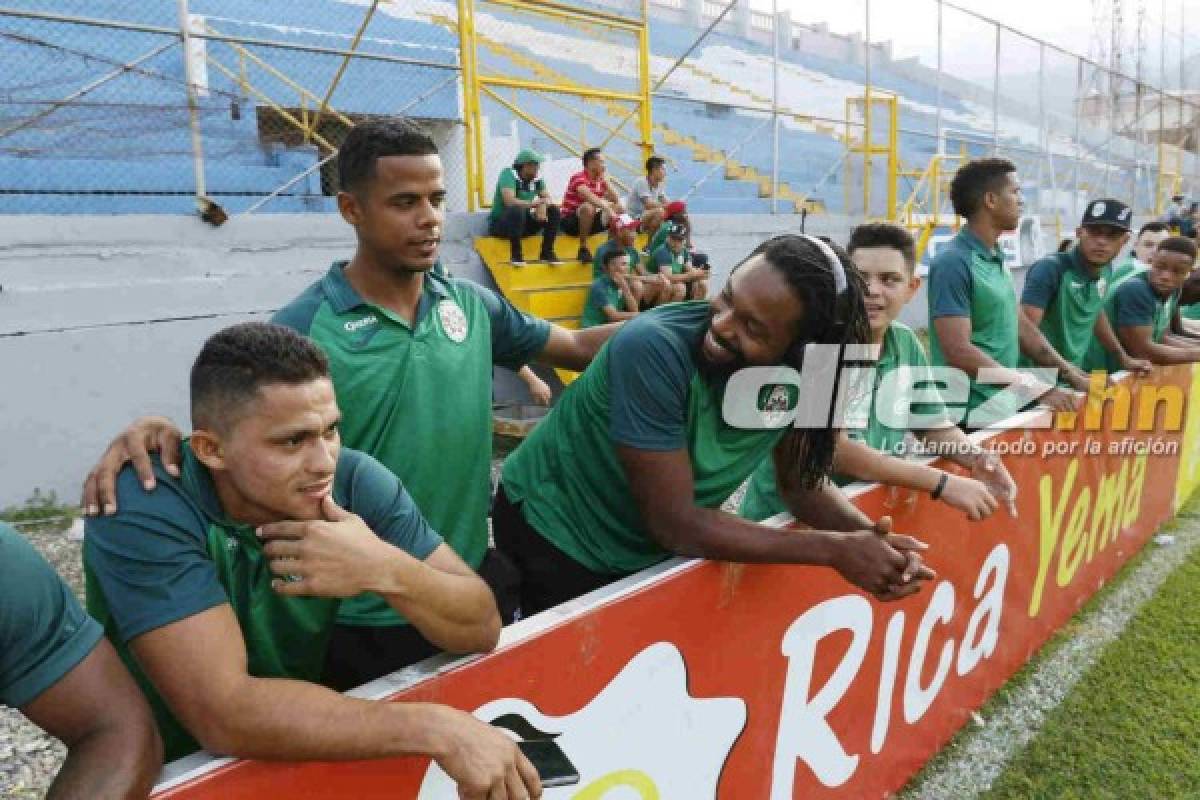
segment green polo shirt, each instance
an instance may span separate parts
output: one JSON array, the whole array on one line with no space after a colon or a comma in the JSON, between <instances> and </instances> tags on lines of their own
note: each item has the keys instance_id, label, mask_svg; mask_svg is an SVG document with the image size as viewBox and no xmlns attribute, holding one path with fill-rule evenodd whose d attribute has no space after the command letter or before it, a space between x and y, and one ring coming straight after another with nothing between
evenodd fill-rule
<instances>
[{"instance_id":1,"label":"green polo shirt","mask_svg":"<svg viewBox=\"0 0 1200 800\"><path fill-rule=\"evenodd\" d=\"M599 247L594 255L593 268L593 280L605 276L604 264L603 259L607 253L618 247L614 239L608 239ZM628 260L629 271L633 272L640 263L640 253L635 246L625 247Z\"/></svg>"},{"instance_id":2,"label":"green polo shirt","mask_svg":"<svg viewBox=\"0 0 1200 800\"><path fill-rule=\"evenodd\" d=\"M523 201L532 201L545 190L544 180L540 177L528 182L522 181L513 167L506 167L499 174L489 215L491 220L498 220L506 207L503 195L503 189L513 189L516 198Z\"/></svg>"},{"instance_id":3,"label":"green polo shirt","mask_svg":"<svg viewBox=\"0 0 1200 800\"><path fill-rule=\"evenodd\" d=\"M127 643L141 635L223 604L233 607L246 647L250 676L319 681L340 599L281 596L270 587L274 577L253 526L230 521L223 511L209 473L185 443L181 477L172 477L155 461L156 491L144 492L132 467L126 467L117 479L118 514L87 519L84 558L88 606L138 682L154 711L168 761L199 749L199 745L174 716L132 656ZM443 542L423 518L397 477L368 455L343 447L336 467L333 497L340 506L360 516L378 536L422 561Z\"/></svg>"},{"instance_id":4,"label":"green polo shirt","mask_svg":"<svg viewBox=\"0 0 1200 800\"><path fill-rule=\"evenodd\" d=\"M22 535L0 522L0 704L16 708L24 707L61 680L93 650L104 634L101 626L84 612L75 596L54 570Z\"/></svg>"},{"instance_id":5,"label":"green polo shirt","mask_svg":"<svg viewBox=\"0 0 1200 800\"><path fill-rule=\"evenodd\" d=\"M687 268L688 254L685 248L676 253L672 252L668 245L664 244L651 252L647 265L647 271L656 274L664 270L672 274L681 274Z\"/></svg>"},{"instance_id":6,"label":"green polo shirt","mask_svg":"<svg viewBox=\"0 0 1200 800\"><path fill-rule=\"evenodd\" d=\"M525 442L504 462L503 479L505 494L521 507L524 518L537 532L590 571L616 575L633 573L670 556L645 530L617 452L618 445L653 451L687 450L692 469L696 505L718 509L770 452L786 430L741 430L726 425L722 416L723 385L712 385L698 373L693 353L709 325L710 311L707 302L682 302L653 309L624 324Z\"/></svg>"},{"instance_id":7,"label":"green polo shirt","mask_svg":"<svg viewBox=\"0 0 1200 800\"><path fill-rule=\"evenodd\" d=\"M951 241L931 262L928 278L931 362L935 366L946 366L946 362L933 320L945 317L968 317L971 323L971 343L1002 366L1016 368L1019 356L1017 304L1014 286L1000 246L988 249L967 227L963 227ZM967 407L968 421L971 412L1003 387L972 382ZM1017 412L1015 406L1008 413Z\"/></svg>"},{"instance_id":8,"label":"green polo shirt","mask_svg":"<svg viewBox=\"0 0 1200 800\"><path fill-rule=\"evenodd\" d=\"M492 365L518 370L544 350L550 324L523 314L494 292L469 281L426 274L414 325L389 310L364 301L344 277L345 262L340 262L272 319L312 338L327 355L338 405L344 415L341 425L342 444L372 455L401 479L425 517L467 564L478 569L488 546L487 520L490 500ZM341 624L382 626L403 622L380 597L364 596L344 604L338 620Z\"/></svg>"},{"instance_id":9,"label":"green polo shirt","mask_svg":"<svg viewBox=\"0 0 1200 800\"><path fill-rule=\"evenodd\" d=\"M1179 291L1164 299L1158 296L1149 284L1149 269L1142 269L1126 276L1122 282L1110 290L1104 309L1114 330L1123 327L1152 327L1152 341L1159 343L1168 329L1179 297ZM1115 372L1121 369L1118 359L1094 341L1087 351L1084 366L1085 371L1101 370L1108 372Z\"/></svg>"},{"instance_id":10,"label":"green polo shirt","mask_svg":"<svg viewBox=\"0 0 1200 800\"><path fill-rule=\"evenodd\" d=\"M663 224L657 229L647 245L646 252L653 253L660 247L664 245L668 236L668 224Z\"/></svg>"},{"instance_id":11,"label":"green polo shirt","mask_svg":"<svg viewBox=\"0 0 1200 800\"><path fill-rule=\"evenodd\" d=\"M1077 366L1083 365L1087 351L1094 340L1094 326L1103 309L1106 296L1113 283L1114 266L1108 263L1094 273L1083 263L1078 245L1065 253L1054 253L1035 262L1028 270L1020 303L1042 309L1044 314L1039 327L1046 339L1065 360ZM1023 355L1019 364L1026 367L1039 366Z\"/></svg>"},{"instance_id":12,"label":"green polo shirt","mask_svg":"<svg viewBox=\"0 0 1200 800\"><path fill-rule=\"evenodd\" d=\"M909 404L908 398L880 395L878 391L885 376L902 366L915 369L914 380L929 369L929 361L917 336L909 327L898 321L893 321L886 332L875 369L874 381L870 391L862 393L847 409L846 437L863 442L873 449L899 456L903 455L908 427L889 427L877 414L877 403L892 402L897 413L909 412L914 415L944 415L945 408L942 402ZM778 491L774 458L767 456L751 477L738 513L745 518L761 521L788 510ZM840 486L854 481L855 477L835 475L832 480Z\"/></svg>"},{"instance_id":13,"label":"green polo shirt","mask_svg":"<svg viewBox=\"0 0 1200 800\"><path fill-rule=\"evenodd\" d=\"M627 310L621 291L613 280L609 276L604 275L594 281L591 287L581 320L581 327L585 328L605 324L610 321L602 310L606 307L611 306L616 310L621 311Z\"/></svg>"}]
</instances>

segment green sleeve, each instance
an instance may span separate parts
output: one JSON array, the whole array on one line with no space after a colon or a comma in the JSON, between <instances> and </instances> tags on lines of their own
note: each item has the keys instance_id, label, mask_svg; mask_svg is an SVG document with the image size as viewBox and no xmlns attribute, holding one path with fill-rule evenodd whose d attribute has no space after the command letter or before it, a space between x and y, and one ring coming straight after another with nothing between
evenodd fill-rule
<instances>
[{"instance_id":1,"label":"green sleeve","mask_svg":"<svg viewBox=\"0 0 1200 800\"><path fill-rule=\"evenodd\" d=\"M419 560L426 560L442 543L442 537L434 531L418 509L408 492L395 475L370 455L343 447L339 458L335 488L335 498L342 507L361 517L368 527L382 539L403 550Z\"/></svg>"},{"instance_id":2,"label":"green sleeve","mask_svg":"<svg viewBox=\"0 0 1200 800\"><path fill-rule=\"evenodd\" d=\"M668 451L686 448L687 395L694 367L688 343L658 322L653 314L641 315L626 323L610 341L608 357L610 396L610 433L614 443L645 450Z\"/></svg>"},{"instance_id":3,"label":"green sleeve","mask_svg":"<svg viewBox=\"0 0 1200 800\"><path fill-rule=\"evenodd\" d=\"M551 330L550 323L519 311L507 300L489 289L468 281L456 279L452 281L460 286L466 286L480 298L489 316L491 331L493 364L516 370L534 360L544 349Z\"/></svg>"},{"instance_id":4,"label":"green sleeve","mask_svg":"<svg viewBox=\"0 0 1200 800\"><path fill-rule=\"evenodd\" d=\"M84 612L75 596L54 570L22 535L0 523L0 704L16 708L25 706L63 678L93 650L103 634L101 626Z\"/></svg>"},{"instance_id":5,"label":"green sleeve","mask_svg":"<svg viewBox=\"0 0 1200 800\"><path fill-rule=\"evenodd\" d=\"M962 255L951 250L940 254L930 266L928 291L930 315L931 320L943 317L970 317L973 280L968 261Z\"/></svg>"}]
</instances>

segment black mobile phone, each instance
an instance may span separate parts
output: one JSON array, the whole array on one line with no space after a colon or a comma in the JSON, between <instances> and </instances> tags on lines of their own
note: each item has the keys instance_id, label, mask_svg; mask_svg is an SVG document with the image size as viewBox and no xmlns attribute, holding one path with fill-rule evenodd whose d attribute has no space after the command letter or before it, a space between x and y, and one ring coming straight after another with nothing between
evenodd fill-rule
<instances>
[{"instance_id":1,"label":"black mobile phone","mask_svg":"<svg viewBox=\"0 0 1200 800\"><path fill-rule=\"evenodd\" d=\"M543 787L571 786L580 782L580 774L557 743L549 738L540 740L522 740L517 743L519 748L537 770L539 774Z\"/></svg>"}]
</instances>

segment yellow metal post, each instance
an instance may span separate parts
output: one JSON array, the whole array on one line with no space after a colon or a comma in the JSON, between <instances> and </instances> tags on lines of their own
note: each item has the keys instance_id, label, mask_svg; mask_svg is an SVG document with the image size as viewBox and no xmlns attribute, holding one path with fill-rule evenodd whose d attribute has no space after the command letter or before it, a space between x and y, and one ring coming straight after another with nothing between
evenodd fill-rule
<instances>
[{"instance_id":1,"label":"yellow metal post","mask_svg":"<svg viewBox=\"0 0 1200 800\"><path fill-rule=\"evenodd\" d=\"M654 153L653 136L651 86L650 74L651 63L648 27L648 0L641 0L641 24L638 30L639 54L639 92L641 97L639 118L643 159L647 159Z\"/></svg>"},{"instance_id":2,"label":"yellow metal post","mask_svg":"<svg viewBox=\"0 0 1200 800\"><path fill-rule=\"evenodd\" d=\"M457 5L459 20L458 26L463 92L463 111L466 152L466 170L468 210L474 212L481 206L482 190L481 164L482 160L482 144L478 112L479 98L478 76L476 70L476 42L473 21L473 0L458 0Z\"/></svg>"},{"instance_id":3,"label":"yellow metal post","mask_svg":"<svg viewBox=\"0 0 1200 800\"><path fill-rule=\"evenodd\" d=\"M897 210L898 178L899 166L898 123L898 99L894 94L886 99L889 112L889 132L887 162L888 175L887 196L887 217L889 221L895 221Z\"/></svg>"}]
</instances>

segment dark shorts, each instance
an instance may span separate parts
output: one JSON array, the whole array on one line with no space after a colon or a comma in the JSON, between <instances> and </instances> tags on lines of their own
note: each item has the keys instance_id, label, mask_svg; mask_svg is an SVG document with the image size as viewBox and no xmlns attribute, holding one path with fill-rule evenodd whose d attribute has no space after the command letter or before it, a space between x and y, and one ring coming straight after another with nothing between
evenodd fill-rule
<instances>
[{"instance_id":1,"label":"dark shorts","mask_svg":"<svg viewBox=\"0 0 1200 800\"><path fill-rule=\"evenodd\" d=\"M497 492L493 508L493 530L497 548L510 558L520 576L520 612L523 617L532 615L621 579L624 575L595 573L580 564L555 546L528 524L518 505L510 503L501 484Z\"/></svg>"},{"instance_id":2,"label":"dark shorts","mask_svg":"<svg viewBox=\"0 0 1200 800\"><path fill-rule=\"evenodd\" d=\"M565 233L572 236L580 236L580 223L576 211L569 214L564 214L561 219L561 230ZM592 231L587 235L592 235L604 232L606 228L602 212L598 212L593 216L592 225Z\"/></svg>"},{"instance_id":3,"label":"dark shorts","mask_svg":"<svg viewBox=\"0 0 1200 800\"><path fill-rule=\"evenodd\" d=\"M321 683L338 691L346 691L437 654L440 650L410 624L385 626L336 625L330 639ZM494 549L489 549L477 572L495 594L503 625L511 623L517 617L520 579L511 561L503 554Z\"/></svg>"}]
</instances>

